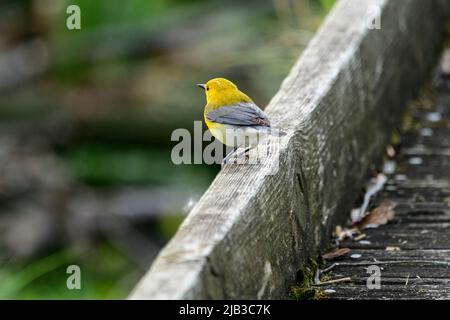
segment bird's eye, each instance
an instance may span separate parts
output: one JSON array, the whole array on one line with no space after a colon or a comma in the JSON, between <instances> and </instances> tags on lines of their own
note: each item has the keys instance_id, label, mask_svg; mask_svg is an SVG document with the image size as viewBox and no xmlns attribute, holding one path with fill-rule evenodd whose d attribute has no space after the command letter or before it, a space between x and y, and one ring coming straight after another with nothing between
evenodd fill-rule
<instances>
[{"instance_id":1,"label":"bird's eye","mask_svg":"<svg viewBox=\"0 0 450 320\"><path fill-rule=\"evenodd\" d=\"M209 87L206 87L206 91L209 91Z\"/></svg>"}]
</instances>

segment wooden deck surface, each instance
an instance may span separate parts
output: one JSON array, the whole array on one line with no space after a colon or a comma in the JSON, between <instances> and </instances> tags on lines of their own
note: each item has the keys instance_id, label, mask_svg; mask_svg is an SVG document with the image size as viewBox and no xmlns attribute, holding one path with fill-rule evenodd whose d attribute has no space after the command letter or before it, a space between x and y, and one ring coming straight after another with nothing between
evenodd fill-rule
<instances>
[{"instance_id":1,"label":"wooden deck surface","mask_svg":"<svg viewBox=\"0 0 450 320\"><path fill-rule=\"evenodd\" d=\"M327 262L326 267L336 264L327 274L328 279L350 277L351 281L322 286L330 299L450 299L450 58L450 50L446 50L440 65L434 73L431 88L428 92L421 95L409 109L403 121L403 129L396 159L397 167L384 186L371 202L371 207L375 207L387 198L397 203L395 210L395 219L390 223L375 229L364 229L366 236L362 241L346 240L340 243L340 247L350 248L351 252L343 257ZM381 269L381 289L368 289L367 280L370 275L367 269L368 265L378 265Z\"/></svg>"}]
</instances>

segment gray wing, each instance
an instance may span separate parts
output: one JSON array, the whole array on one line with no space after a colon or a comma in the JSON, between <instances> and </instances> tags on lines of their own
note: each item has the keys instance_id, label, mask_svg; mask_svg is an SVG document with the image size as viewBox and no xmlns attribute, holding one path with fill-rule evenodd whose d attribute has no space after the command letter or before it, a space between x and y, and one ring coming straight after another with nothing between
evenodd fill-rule
<instances>
[{"instance_id":1,"label":"gray wing","mask_svg":"<svg viewBox=\"0 0 450 320\"><path fill-rule=\"evenodd\" d=\"M268 118L266 114L257 106L253 103L249 102L242 102L237 104L228 106L224 106L212 111L206 114L206 118L210 121L225 124L241 126L265 126L270 127L270 123Z\"/></svg>"}]
</instances>

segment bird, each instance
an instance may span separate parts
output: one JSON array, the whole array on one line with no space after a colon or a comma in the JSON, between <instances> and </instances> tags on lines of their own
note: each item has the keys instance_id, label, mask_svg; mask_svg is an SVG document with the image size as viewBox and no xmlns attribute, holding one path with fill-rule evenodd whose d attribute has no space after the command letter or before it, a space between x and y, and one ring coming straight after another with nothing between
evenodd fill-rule
<instances>
[{"instance_id":1,"label":"bird","mask_svg":"<svg viewBox=\"0 0 450 320\"><path fill-rule=\"evenodd\" d=\"M269 119L265 112L260 109L249 96L239 90L237 86L232 82L224 78L215 78L204 83L196 84L205 91L206 99L206 105L204 109L204 120L211 134L223 144L234 149L222 160L222 166L226 164L239 147L244 147L244 154L251 149L255 147L269 135L281 136L286 134L282 131L271 127Z\"/></svg>"}]
</instances>

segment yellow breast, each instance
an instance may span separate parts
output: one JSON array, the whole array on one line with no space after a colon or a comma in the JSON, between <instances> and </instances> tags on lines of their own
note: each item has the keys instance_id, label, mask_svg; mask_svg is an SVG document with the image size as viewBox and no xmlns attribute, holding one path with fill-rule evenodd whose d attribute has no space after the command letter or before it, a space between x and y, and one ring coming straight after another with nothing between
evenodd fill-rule
<instances>
[{"instance_id":1,"label":"yellow breast","mask_svg":"<svg viewBox=\"0 0 450 320\"><path fill-rule=\"evenodd\" d=\"M227 131L227 126L223 124L217 123L207 120L206 115L205 116L205 122L208 128L212 135L222 143L226 145L233 146L235 146L231 144L227 144ZM230 142L228 142L228 143L232 143Z\"/></svg>"}]
</instances>

